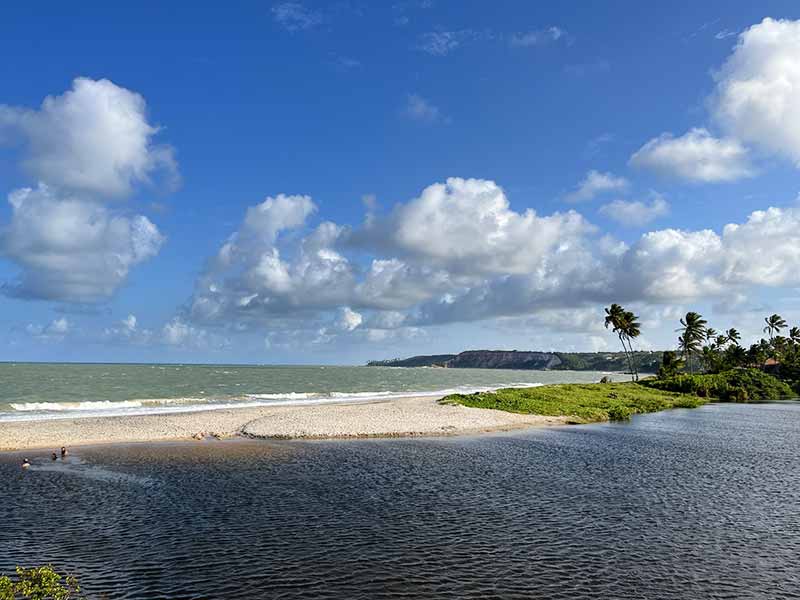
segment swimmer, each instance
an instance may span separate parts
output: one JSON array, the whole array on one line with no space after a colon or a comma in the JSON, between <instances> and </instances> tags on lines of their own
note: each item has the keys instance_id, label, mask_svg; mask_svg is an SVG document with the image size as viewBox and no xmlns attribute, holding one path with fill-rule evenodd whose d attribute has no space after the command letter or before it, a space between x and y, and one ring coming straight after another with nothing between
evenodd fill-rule
<instances>
[{"instance_id":1,"label":"swimmer","mask_svg":"<svg viewBox=\"0 0 800 600\"><path fill-rule=\"evenodd\" d=\"M30 460L29 462L28 458L24 458L21 465L23 469L28 469L31 465Z\"/></svg>"},{"instance_id":2,"label":"swimmer","mask_svg":"<svg viewBox=\"0 0 800 600\"><path fill-rule=\"evenodd\" d=\"M61 455L62 459L67 456L67 451L66 447L62 446L60 450Z\"/></svg>"},{"instance_id":3,"label":"swimmer","mask_svg":"<svg viewBox=\"0 0 800 600\"><path fill-rule=\"evenodd\" d=\"M56 459L57 461L57 456L55 452L54 451L51 455L51 460L55 461Z\"/></svg>"}]
</instances>

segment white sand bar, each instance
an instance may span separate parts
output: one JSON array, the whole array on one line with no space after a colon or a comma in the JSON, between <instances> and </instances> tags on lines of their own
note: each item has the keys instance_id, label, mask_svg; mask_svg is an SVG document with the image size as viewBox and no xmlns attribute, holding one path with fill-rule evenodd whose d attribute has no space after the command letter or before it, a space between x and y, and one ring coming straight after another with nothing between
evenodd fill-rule
<instances>
[{"instance_id":1,"label":"white sand bar","mask_svg":"<svg viewBox=\"0 0 800 600\"><path fill-rule=\"evenodd\" d=\"M0 450L40 448L106 443L160 441L199 438L204 436L229 437L241 435L254 438L311 439L456 435L508 430L532 426L563 425L565 418L515 414L502 411L441 404L429 396L368 403L281 406L217 410L155 415L121 416L0 423Z\"/></svg>"}]
</instances>

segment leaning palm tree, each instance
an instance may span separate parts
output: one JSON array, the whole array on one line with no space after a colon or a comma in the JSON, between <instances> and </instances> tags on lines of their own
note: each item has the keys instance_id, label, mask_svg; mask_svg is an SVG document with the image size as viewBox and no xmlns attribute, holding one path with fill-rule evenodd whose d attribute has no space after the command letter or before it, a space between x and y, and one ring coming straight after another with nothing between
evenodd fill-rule
<instances>
[{"instance_id":1,"label":"leaning palm tree","mask_svg":"<svg viewBox=\"0 0 800 600\"><path fill-rule=\"evenodd\" d=\"M630 364L632 368L632 373L635 381L638 381L638 367L634 359L634 353L632 345L633 339L639 336L641 332L641 325L639 321L639 317L631 311L625 311L622 325L624 337L628 342L630 357Z\"/></svg>"},{"instance_id":2,"label":"leaning palm tree","mask_svg":"<svg viewBox=\"0 0 800 600\"><path fill-rule=\"evenodd\" d=\"M800 344L800 328L796 327L790 328L789 333L789 338L792 342L796 344Z\"/></svg>"},{"instance_id":3,"label":"leaning palm tree","mask_svg":"<svg viewBox=\"0 0 800 600\"><path fill-rule=\"evenodd\" d=\"M629 315L631 316L634 314L628 312L619 304L613 303L611 306L605 309L606 316L604 322L606 328L611 327L612 331L617 334L621 344L633 379L634 377L634 371L631 356L625 342L627 335L625 331L628 326Z\"/></svg>"},{"instance_id":4,"label":"leaning palm tree","mask_svg":"<svg viewBox=\"0 0 800 600\"><path fill-rule=\"evenodd\" d=\"M787 322L781 317L777 314L774 314L769 317L765 318L766 325L763 329L763 333L768 333L771 341L774 337L774 336L787 326Z\"/></svg>"},{"instance_id":5,"label":"leaning palm tree","mask_svg":"<svg viewBox=\"0 0 800 600\"><path fill-rule=\"evenodd\" d=\"M714 329L709 327L705 331L705 335L706 341L710 341L714 339L715 339L718 334L717 330Z\"/></svg>"},{"instance_id":6,"label":"leaning palm tree","mask_svg":"<svg viewBox=\"0 0 800 600\"><path fill-rule=\"evenodd\" d=\"M737 345L741 337L740 333L734 328L729 328L725 333L728 341L732 343Z\"/></svg>"},{"instance_id":7,"label":"leaning palm tree","mask_svg":"<svg viewBox=\"0 0 800 600\"><path fill-rule=\"evenodd\" d=\"M689 311L680 321L682 327L676 331L682 332L679 338L679 347L688 367L691 373L693 371L693 367L691 359L693 355L699 353L702 342L706 339L706 329L707 321L698 313Z\"/></svg>"}]
</instances>

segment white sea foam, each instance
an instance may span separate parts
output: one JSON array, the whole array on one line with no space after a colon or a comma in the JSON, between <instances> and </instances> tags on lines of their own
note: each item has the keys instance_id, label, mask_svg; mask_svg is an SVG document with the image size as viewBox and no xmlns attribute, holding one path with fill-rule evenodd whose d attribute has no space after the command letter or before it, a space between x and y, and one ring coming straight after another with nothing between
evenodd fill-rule
<instances>
[{"instance_id":1,"label":"white sea foam","mask_svg":"<svg viewBox=\"0 0 800 600\"><path fill-rule=\"evenodd\" d=\"M20 412L32 412L36 411L55 412L68 412L101 411L124 409L131 409L170 404L190 404L208 402L208 399L200 398L163 398L159 399L146 399L122 401L94 401L72 402L41 402L11 403L10 407L14 410Z\"/></svg>"},{"instance_id":2,"label":"white sea foam","mask_svg":"<svg viewBox=\"0 0 800 600\"><path fill-rule=\"evenodd\" d=\"M295 399L300 400L310 398L319 397L321 393L313 392L287 392L285 393L262 393L246 394L246 397L254 399L272 400L273 399Z\"/></svg>"},{"instance_id":3,"label":"white sea foam","mask_svg":"<svg viewBox=\"0 0 800 600\"><path fill-rule=\"evenodd\" d=\"M108 401L89 401L85 402L42 402L14 403L10 404L11 408L19 412L42 411L50 411L61 412L70 411L109 410L119 408L138 408L142 406L142 401L120 401L116 402Z\"/></svg>"}]
</instances>

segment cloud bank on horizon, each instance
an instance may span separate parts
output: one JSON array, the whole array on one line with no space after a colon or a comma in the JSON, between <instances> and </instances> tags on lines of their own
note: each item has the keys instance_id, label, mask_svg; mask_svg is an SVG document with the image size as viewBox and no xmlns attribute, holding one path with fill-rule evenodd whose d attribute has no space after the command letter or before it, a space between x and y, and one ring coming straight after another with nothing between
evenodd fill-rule
<instances>
[{"instance_id":1,"label":"cloud bank on horizon","mask_svg":"<svg viewBox=\"0 0 800 600\"><path fill-rule=\"evenodd\" d=\"M651 308L654 324L676 307L702 302L729 311L768 290L800 287L800 205L766 203L743 219L720 228L653 226L673 213L673 197L638 183L641 174L654 173L660 181L686 182L692 190L756 179L781 165L800 169L800 21L767 18L739 33L735 47L712 76L713 88L695 125L681 133L651 122L654 137L644 137L628 158L626 174L595 165L549 208L533 193L503 188L503 182L468 174L433 179L415 195L386 209L369 200L360 221L339 220L324 202L301 189L264 189L263 200L232 216L226 239L212 254L185 257L186 269L197 274L182 303L163 308L147 328L135 312L114 320L101 313L77 327L65 316L19 326L39 342L63 342L83 336L97 344L175 347L226 352L239 336L257 336L266 348L397 343L425 339L433 328L492 322L500 330L509 323L532 319L537 326L557 330L565 310L571 310L581 332L597 332L591 316L604 304L618 302ZM0 143L12 152L26 185L7 190L9 216L0 226L0 256L17 270L0 287L8 302L48 301L57 308L108 305L124 297L128 280L145 262L155 265L170 239L130 198L176 192L181 181L174 148L167 143L169 131L150 121L144 96L115 82L110 79L75 78L69 90L45 98L37 108L0 104ZM494 33L456 30L421 33L412 49L440 58L466 44L499 37ZM325 27L329 17L300 3L288 2L272 7L273 20L293 36ZM563 28L550 26L506 36L507 45L521 50L571 41ZM416 92L407 93L401 115L423 126L443 122L443 110Z\"/></svg>"}]
</instances>

